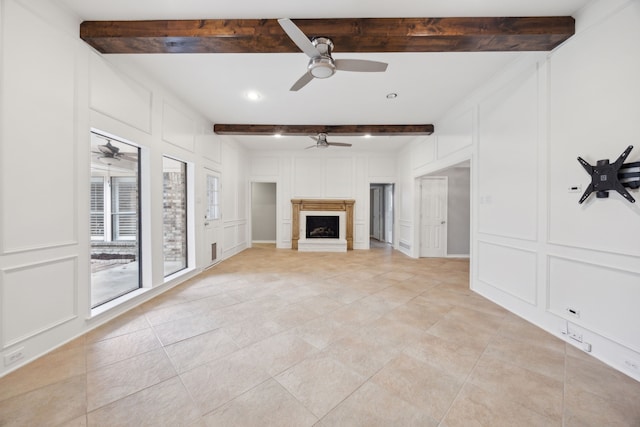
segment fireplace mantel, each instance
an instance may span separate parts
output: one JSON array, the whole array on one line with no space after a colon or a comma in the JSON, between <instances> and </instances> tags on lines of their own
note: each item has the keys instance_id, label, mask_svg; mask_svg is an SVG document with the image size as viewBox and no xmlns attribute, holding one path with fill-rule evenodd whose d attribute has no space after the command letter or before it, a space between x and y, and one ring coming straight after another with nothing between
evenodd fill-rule
<instances>
[{"instance_id":1,"label":"fireplace mantel","mask_svg":"<svg viewBox=\"0 0 640 427\"><path fill-rule=\"evenodd\" d=\"M298 242L300 238L300 211L309 211L346 212L346 232L347 250L353 250L353 228L354 208L355 200L331 199L292 199L292 249L298 250Z\"/></svg>"}]
</instances>

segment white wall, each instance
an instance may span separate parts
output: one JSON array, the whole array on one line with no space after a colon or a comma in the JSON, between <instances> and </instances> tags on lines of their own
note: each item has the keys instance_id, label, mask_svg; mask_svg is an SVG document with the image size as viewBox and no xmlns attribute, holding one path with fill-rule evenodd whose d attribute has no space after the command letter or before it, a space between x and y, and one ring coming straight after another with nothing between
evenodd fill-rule
<instances>
[{"instance_id":1,"label":"white wall","mask_svg":"<svg viewBox=\"0 0 640 427\"><path fill-rule=\"evenodd\" d=\"M1 375L81 334L188 277L165 283L162 264L162 155L169 155L188 162L193 170L195 189L192 199L194 218L204 218L204 166L222 173L224 208L224 226L223 255L230 256L246 247L246 154L234 143L220 140L212 131L212 124L136 70L119 71L77 37L80 20L58 9L50 2L3 0L0 7L1 81L0 207L2 214L0 222L0 347L4 356L20 351L23 359L11 364L0 363ZM127 139L143 147L143 207L147 208L143 216L144 285L147 291L117 308L92 318L89 293L89 205L90 153L89 132L93 128ZM202 222L197 220L190 235L195 249L201 248ZM207 261L197 254L192 259L191 275L197 273Z\"/></svg>"},{"instance_id":2,"label":"white wall","mask_svg":"<svg viewBox=\"0 0 640 427\"><path fill-rule=\"evenodd\" d=\"M581 185L584 190L591 180L576 160L579 155L594 165L599 158L615 160L626 147L637 141L637 123L640 116L640 51L636 43L640 38L640 4L636 1L611 1L601 0L590 5L576 16L577 34L549 55L536 54L515 64L468 99L435 125L437 132L445 131L463 147L463 141L472 142L472 251L471 285L472 289L562 338L561 329L567 325L583 335L584 341L592 344L592 355L640 381L640 372L630 367L630 363L640 364L640 309L640 207L611 192L609 199L592 199L585 206L577 204L581 194L568 192L568 186ZM413 145L399 160L399 170L413 168L403 179L409 193L400 197L409 200L416 197L410 181L424 170L437 169L456 152L441 157L437 144ZM411 217L416 207L406 203L402 215L409 221L407 227L416 227ZM640 161L640 150L637 146L627 161ZM579 311L579 317L568 314L567 307Z\"/></svg>"},{"instance_id":3,"label":"white wall","mask_svg":"<svg viewBox=\"0 0 640 427\"><path fill-rule=\"evenodd\" d=\"M354 226L354 249L369 249L369 183L374 182L395 182L395 164L393 156L369 153L359 153L348 150L335 150L330 149L294 152L251 152L249 172L249 180L259 182L277 182L277 240L276 244L278 248L291 248L291 199L355 199Z\"/></svg>"}]
</instances>

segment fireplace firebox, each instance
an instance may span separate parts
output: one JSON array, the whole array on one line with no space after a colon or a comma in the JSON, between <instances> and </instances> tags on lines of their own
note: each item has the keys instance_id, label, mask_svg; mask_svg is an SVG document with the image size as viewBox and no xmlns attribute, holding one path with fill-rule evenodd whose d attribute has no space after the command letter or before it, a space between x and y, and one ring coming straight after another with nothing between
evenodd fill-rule
<instances>
[{"instance_id":1,"label":"fireplace firebox","mask_svg":"<svg viewBox=\"0 0 640 427\"><path fill-rule=\"evenodd\" d=\"M339 239L339 216L335 215L327 216L320 216L308 215L306 218L306 239Z\"/></svg>"}]
</instances>

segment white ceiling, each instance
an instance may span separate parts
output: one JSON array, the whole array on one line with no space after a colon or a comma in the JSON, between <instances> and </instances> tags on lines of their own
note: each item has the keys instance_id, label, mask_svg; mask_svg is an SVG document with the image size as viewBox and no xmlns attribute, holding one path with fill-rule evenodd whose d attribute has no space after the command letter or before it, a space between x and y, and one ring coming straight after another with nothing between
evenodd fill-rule
<instances>
[{"instance_id":1,"label":"white ceiling","mask_svg":"<svg viewBox=\"0 0 640 427\"><path fill-rule=\"evenodd\" d=\"M350 124L435 124L446 111L509 64L527 53L334 53L334 59L346 58L367 59L389 63L386 73L361 73L339 72L327 80L316 79L298 92L290 92L289 87L306 71L307 57L303 52L284 54L184 54L108 55L108 59L118 66L139 68L161 82L180 98L215 123L240 124L306 124L327 125ZM572 15L590 0L326 0L322 2L297 0L218 0L55 0L77 13L81 20L105 20L265 18L399 17L510 16L539 16ZM234 137L250 149L301 149L314 142L304 137ZM330 137L329 141L353 142L352 150L395 150L415 137ZM247 91L258 91L261 96L257 102L246 98ZM388 100L385 95L392 92L399 94L396 99Z\"/></svg>"}]
</instances>

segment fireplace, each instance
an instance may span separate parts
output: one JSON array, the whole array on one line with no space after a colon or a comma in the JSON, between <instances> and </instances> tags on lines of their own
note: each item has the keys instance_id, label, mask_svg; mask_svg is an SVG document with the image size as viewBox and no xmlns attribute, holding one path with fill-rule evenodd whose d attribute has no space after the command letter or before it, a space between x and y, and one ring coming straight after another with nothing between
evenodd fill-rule
<instances>
[{"instance_id":1,"label":"fireplace","mask_svg":"<svg viewBox=\"0 0 640 427\"><path fill-rule=\"evenodd\" d=\"M345 252L353 249L354 208L355 200L311 199L292 199L292 248L299 251L332 252Z\"/></svg>"},{"instance_id":2,"label":"fireplace","mask_svg":"<svg viewBox=\"0 0 640 427\"><path fill-rule=\"evenodd\" d=\"M306 218L306 239L338 239L340 235L339 232L339 215L325 215L321 216L309 215Z\"/></svg>"}]
</instances>

